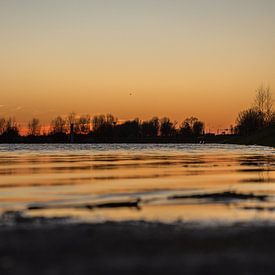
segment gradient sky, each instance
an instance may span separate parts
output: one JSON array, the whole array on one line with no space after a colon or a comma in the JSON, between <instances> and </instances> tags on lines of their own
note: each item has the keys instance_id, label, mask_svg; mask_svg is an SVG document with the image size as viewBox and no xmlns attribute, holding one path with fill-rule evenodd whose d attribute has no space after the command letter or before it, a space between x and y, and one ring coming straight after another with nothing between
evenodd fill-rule
<instances>
[{"instance_id":1,"label":"gradient sky","mask_svg":"<svg viewBox=\"0 0 275 275\"><path fill-rule=\"evenodd\" d=\"M187 116L194 115L205 121L208 127L217 128L226 127L234 122L238 111L249 106L253 100L255 89L263 83L275 89L275 0L269 0L46 0L0 0L0 116L15 116L23 124L34 116L39 117L44 123L59 114L63 115L73 111L80 114L112 113L121 119L136 118L147 119L154 115L169 116L174 120L182 121Z\"/></svg>"}]
</instances>

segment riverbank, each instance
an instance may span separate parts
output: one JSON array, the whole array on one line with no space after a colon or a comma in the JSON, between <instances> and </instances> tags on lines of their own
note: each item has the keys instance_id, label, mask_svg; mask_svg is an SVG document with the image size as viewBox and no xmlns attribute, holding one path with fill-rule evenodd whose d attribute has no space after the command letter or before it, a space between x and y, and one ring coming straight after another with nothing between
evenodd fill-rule
<instances>
[{"instance_id":1,"label":"riverbank","mask_svg":"<svg viewBox=\"0 0 275 275\"><path fill-rule=\"evenodd\" d=\"M225 137L223 143L237 144L242 145L259 145L266 146L275 147L275 127L269 127L271 128L264 129L261 131L256 132L253 134L246 136L237 136Z\"/></svg>"},{"instance_id":2,"label":"riverbank","mask_svg":"<svg viewBox=\"0 0 275 275\"><path fill-rule=\"evenodd\" d=\"M266 223L240 223L232 225L214 225L183 223L168 224L148 222L107 222L100 224L88 224L70 223L65 220L36 219L19 219L16 224L10 225L1 224L0 231L0 274L26 274L30 275L35 274L165 274L274 274L275 270L274 260L275 254L275 225Z\"/></svg>"},{"instance_id":3,"label":"riverbank","mask_svg":"<svg viewBox=\"0 0 275 275\"><path fill-rule=\"evenodd\" d=\"M247 136L229 135L213 135L207 135L195 138L186 138L176 137L164 138L160 137L156 138L122 138L118 139L112 138L101 138L101 139L83 136L76 137L73 143L69 142L69 138L70 137L66 136L60 139L51 138L47 136L43 137L40 136L31 138L23 136L15 139L0 139L0 144L189 144L187 143L194 144L226 144L249 145L257 145L275 147L275 128L266 129Z\"/></svg>"}]
</instances>

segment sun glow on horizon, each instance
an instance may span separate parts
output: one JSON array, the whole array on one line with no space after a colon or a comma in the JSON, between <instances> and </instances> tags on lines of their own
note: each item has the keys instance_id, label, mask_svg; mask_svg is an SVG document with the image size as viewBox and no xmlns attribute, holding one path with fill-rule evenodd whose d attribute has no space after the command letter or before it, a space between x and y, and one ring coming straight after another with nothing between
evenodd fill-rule
<instances>
[{"instance_id":1,"label":"sun glow on horizon","mask_svg":"<svg viewBox=\"0 0 275 275\"><path fill-rule=\"evenodd\" d=\"M0 81L1 85L0 116L13 116L24 126L33 117L39 118L43 124L48 125L52 119L58 115L64 116L73 111L80 114L88 114L111 113L123 120L138 118L146 120L154 116L162 117L167 116L176 121L183 121L186 117L195 116L204 121L208 127L215 130L228 127L234 123L238 112L250 105L253 99L255 89L262 83L275 87L275 38L274 34L275 26L274 12L275 2L270 0L233 0L181 1L155 0L125 1L127 0L85 1L61 0L57 2L28 0L24 1L14 0L0 2L0 33L1 37L0 52Z\"/></svg>"}]
</instances>

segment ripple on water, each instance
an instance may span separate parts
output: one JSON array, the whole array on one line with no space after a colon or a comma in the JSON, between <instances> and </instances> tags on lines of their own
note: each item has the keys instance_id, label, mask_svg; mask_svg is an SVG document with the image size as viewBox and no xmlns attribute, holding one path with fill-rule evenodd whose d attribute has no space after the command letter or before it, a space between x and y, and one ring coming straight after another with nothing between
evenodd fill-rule
<instances>
[{"instance_id":1,"label":"ripple on water","mask_svg":"<svg viewBox=\"0 0 275 275\"><path fill-rule=\"evenodd\" d=\"M2 212L13 210L25 211L28 215L57 216L74 216L86 219L119 219L123 220L134 219L161 220L195 219L252 219L261 217L274 219L275 185L273 185L275 176L275 150L271 147L212 144L91 144L0 144L0 208ZM139 207L129 207L134 204Z\"/></svg>"}]
</instances>

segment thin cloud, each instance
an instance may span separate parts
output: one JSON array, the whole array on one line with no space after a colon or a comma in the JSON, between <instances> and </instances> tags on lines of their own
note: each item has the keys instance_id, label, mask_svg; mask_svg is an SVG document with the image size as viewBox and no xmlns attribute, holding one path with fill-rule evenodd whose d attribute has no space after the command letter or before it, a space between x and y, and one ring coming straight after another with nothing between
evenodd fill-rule
<instances>
[{"instance_id":1,"label":"thin cloud","mask_svg":"<svg viewBox=\"0 0 275 275\"><path fill-rule=\"evenodd\" d=\"M17 111L21 110L22 109L24 108L22 106L18 106L14 109Z\"/></svg>"}]
</instances>

